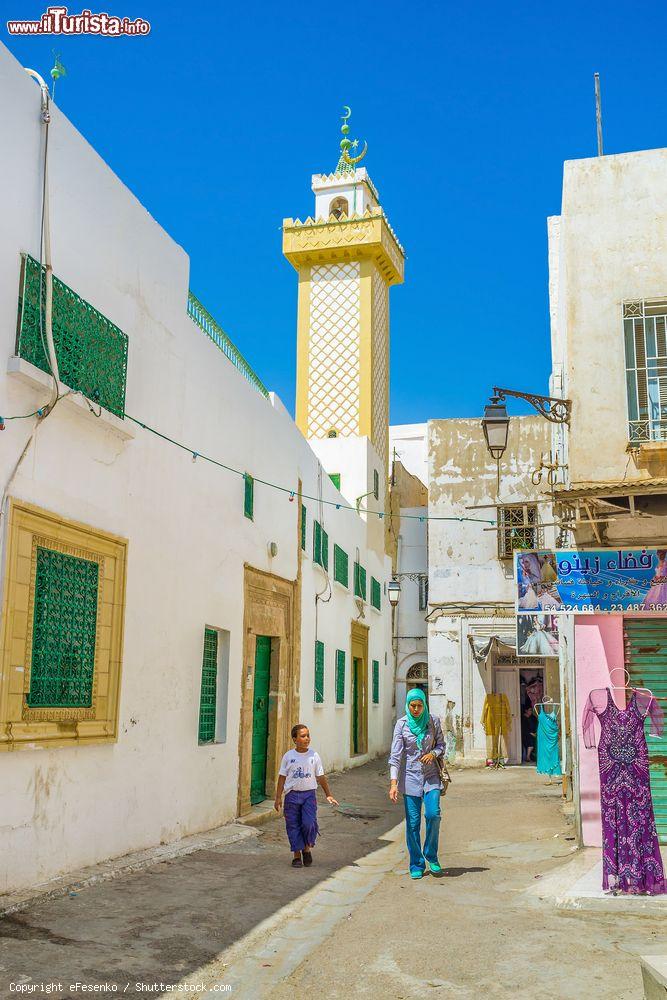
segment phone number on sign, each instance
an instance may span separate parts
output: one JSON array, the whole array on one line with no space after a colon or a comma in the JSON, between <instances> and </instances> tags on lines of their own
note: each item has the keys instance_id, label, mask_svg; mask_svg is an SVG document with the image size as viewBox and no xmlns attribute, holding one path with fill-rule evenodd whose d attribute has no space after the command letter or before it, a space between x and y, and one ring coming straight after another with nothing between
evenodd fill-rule
<instances>
[{"instance_id":1,"label":"phone number on sign","mask_svg":"<svg viewBox=\"0 0 667 1000\"><path fill-rule=\"evenodd\" d=\"M667 612L667 604L653 604L646 606L643 604L625 604L619 603L606 605L596 604L562 604L556 607L549 609L551 613L566 612L587 612L591 613L600 612L639 612L644 611L663 612Z\"/></svg>"}]
</instances>

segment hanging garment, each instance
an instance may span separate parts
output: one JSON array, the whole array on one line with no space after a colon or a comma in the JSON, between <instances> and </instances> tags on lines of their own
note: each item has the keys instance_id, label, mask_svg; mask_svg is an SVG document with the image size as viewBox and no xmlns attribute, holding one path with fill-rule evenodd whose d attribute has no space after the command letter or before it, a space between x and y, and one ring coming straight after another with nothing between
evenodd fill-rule
<instances>
[{"instance_id":1,"label":"hanging garment","mask_svg":"<svg viewBox=\"0 0 667 1000\"><path fill-rule=\"evenodd\" d=\"M537 719L537 762L536 769L537 773L555 776L561 776L559 748L559 729L558 720L554 709L549 712L542 706L539 711Z\"/></svg>"},{"instance_id":2,"label":"hanging garment","mask_svg":"<svg viewBox=\"0 0 667 1000\"><path fill-rule=\"evenodd\" d=\"M587 748L596 746L594 721L597 716L601 727L598 748L600 780L603 853L603 888L629 893L659 894L667 892L657 835L650 784L648 751L644 731L644 720L650 716L652 735L661 735L664 716L655 698L649 693L634 691L625 710L619 709L613 701L610 688L591 691L585 706L582 720L584 743Z\"/></svg>"},{"instance_id":3,"label":"hanging garment","mask_svg":"<svg viewBox=\"0 0 667 1000\"><path fill-rule=\"evenodd\" d=\"M485 698L481 720L481 724L485 732L489 736L507 735L511 730L512 723L509 702L506 693L498 694L488 693Z\"/></svg>"},{"instance_id":4,"label":"hanging garment","mask_svg":"<svg viewBox=\"0 0 667 1000\"><path fill-rule=\"evenodd\" d=\"M655 605L667 606L667 560L662 553L655 576L651 582L651 586L644 600L644 608L649 609L653 609Z\"/></svg>"}]
</instances>

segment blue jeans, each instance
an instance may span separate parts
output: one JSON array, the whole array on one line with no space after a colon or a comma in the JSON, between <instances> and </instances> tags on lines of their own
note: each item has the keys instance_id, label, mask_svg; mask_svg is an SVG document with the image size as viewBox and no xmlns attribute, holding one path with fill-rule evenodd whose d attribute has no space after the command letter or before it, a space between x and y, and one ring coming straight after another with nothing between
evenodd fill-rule
<instances>
[{"instance_id":1,"label":"blue jeans","mask_svg":"<svg viewBox=\"0 0 667 1000\"><path fill-rule=\"evenodd\" d=\"M425 870L425 861L432 863L438 863L437 854L441 814L440 807L440 792L437 788L425 793L423 797L419 796L404 795L404 801L406 820L406 838L410 861L410 870ZM426 829L423 851L421 845L421 824L422 802L423 800Z\"/></svg>"}]
</instances>

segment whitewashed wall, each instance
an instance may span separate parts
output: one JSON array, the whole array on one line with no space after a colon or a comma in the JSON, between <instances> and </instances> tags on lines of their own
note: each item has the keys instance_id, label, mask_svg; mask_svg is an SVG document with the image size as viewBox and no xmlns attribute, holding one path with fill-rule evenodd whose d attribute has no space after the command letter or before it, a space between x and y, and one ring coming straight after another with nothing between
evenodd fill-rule
<instances>
[{"instance_id":1,"label":"whitewashed wall","mask_svg":"<svg viewBox=\"0 0 667 1000\"><path fill-rule=\"evenodd\" d=\"M234 817L236 805L242 644L244 562L292 580L297 574L297 502L256 482L254 523L243 517L243 479L197 460L139 428L130 440L65 400L42 425L10 493L65 516L129 538L124 654L118 742L113 745L25 750L0 755L3 818L0 827L0 892L45 880L55 874L212 827ZM318 461L279 402L273 405L256 392L185 314L190 264L186 253L163 231L60 112L53 107L50 148L52 250L54 273L130 336L126 411L174 438L256 477L293 487L301 477L305 494L317 495ZM4 47L0 46L0 358L4 369L14 349L21 250L39 257L40 167L41 132L38 89ZM326 641L326 705L313 709L314 592L322 589L322 572L303 562L302 711L327 767L349 764L349 701L343 710L334 707L333 650L342 641L349 643L350 621L359 615L352 597L338 592L319 611L319 636ZM207 624L230 631L227 737L224 745L197 745L203 630ZM385 582L390 568L385 557L366 550L367 526L354 512L327 508L327 532L350 553L360 547L368 573ZM18 375L0 375L0 413L29 413L48 395L25 384ZM391 686L381 673L381 707L369 709L369 753L387 746L391 728ZM4 483L31 430L30 421L12 421L2 435L0 478ZM382 663L392 645L385 595L383 615L366 608L371 654ZM324 477L324 498L340 497ZM270 540L279 546L274 559L267 553ZM316 504L307 500L310 527ZM253 359L261 370L261 344Z\"/></svg>"}]
</instances>

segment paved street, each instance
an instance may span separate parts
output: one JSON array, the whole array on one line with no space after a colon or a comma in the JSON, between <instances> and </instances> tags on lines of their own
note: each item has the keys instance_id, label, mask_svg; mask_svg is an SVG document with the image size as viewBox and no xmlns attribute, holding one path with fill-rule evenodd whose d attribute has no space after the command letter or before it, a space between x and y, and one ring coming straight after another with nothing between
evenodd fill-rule
<instances>
[{"instance_id":1,"label":"paved street","mask_svg":"<svg viewBox=\"0 0 667 1000\"><path fill-rule=\"evenodd\" d=\"M379 761L331 779L342 810L321 809L323 834L312 870L291 870L281 821L271 821L243 841L189 855L31 907L0 921L0 996L9 998L12 981L35 985L55 981L115 984L126 995L142 995L135 983L204 984L200 997L227 984L234 996L288 998L298 995L331 998L358 996L404 998L428 995L634 1000L643 996L637 955L661 952L658 918L624 916L622 923L608 913L564 912L534 893L536 884L573 860L573 833L560 812L559 786L546 787L531 769L509 769L504 772L458 771L446 800L442 839L445 877L414 883L407 878L399 811L386 801L386 765ZM81 996L66 988L55 996Z\"/></svg>"}]
</instances>

